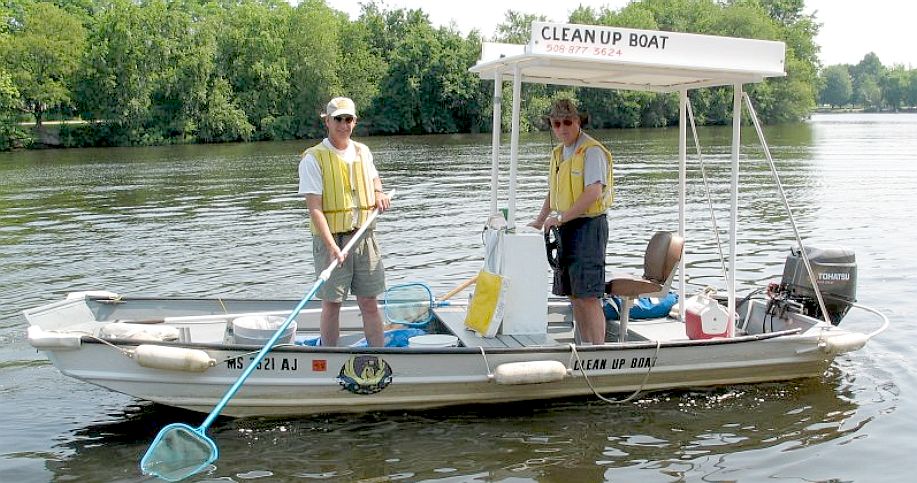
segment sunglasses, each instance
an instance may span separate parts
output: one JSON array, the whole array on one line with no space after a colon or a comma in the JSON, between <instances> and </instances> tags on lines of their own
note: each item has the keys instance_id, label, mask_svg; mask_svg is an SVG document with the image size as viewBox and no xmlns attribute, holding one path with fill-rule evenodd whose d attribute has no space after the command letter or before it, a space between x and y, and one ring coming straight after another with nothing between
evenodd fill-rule
<instances>
[{"instance_id":1,"label":"sunglasses","mask_svg":"<svg viewBox=\"0 0 917 483\"><path fill-rule=\"evenodd\" d=\"M345 115L342 115L338 116L334 116L333 119L338 122L343 122L349 124L355 121L356 118L353 116Z\"/></svg>"},{"instance_id":2,"label":"sunglasses","mask_svg":"<svg viewBox=\"0 0 917 483\"><path fill-rule=\"evenodd\" d=\"M552 124L554 128L560 128L561 124L565 126L570 126L573 124L573 120L569 119L565 119L563 120L554 120L553 119Z\"/></svg>"}]
</instances>

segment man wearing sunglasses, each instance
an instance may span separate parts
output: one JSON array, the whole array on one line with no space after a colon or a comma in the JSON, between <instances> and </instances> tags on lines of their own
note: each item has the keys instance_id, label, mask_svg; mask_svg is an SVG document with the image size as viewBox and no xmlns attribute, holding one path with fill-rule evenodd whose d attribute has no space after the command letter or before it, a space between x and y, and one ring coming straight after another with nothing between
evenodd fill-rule
<instances>
[{"instance_id":1,"label":"man wearing sunglasses","mask_svg":"<svg viewBox=\"0 0 917 483\"><path fill-rule=\"evenodd\" d=\"M591 344L603 344L605 340L605 319L601 304L605 283L605 249L608 238L606 211L610 208L613 198L612 156L607 148L581 130L583 119L572 99L560 99L554 102L548 116L552 131L562 143L552 151L549 175L549 190L538 217L529 225L546 232L556 226L559 232L561 251L555 272L552 292L556 295L569 297L573 307L573 312L581 342Z\"/></svg>"},{"instance_id":2,"label":"man wearing sunglasses","mask_svg":"<svg viewBox=\"0 0 917 483\"><path fill-rule=\"evenodd\" d=\"M350 139L357 119L354 101L345 97L336 97L329 102L320 116L324 122L328 135L322 142L305 151L299 165L299 194L305 196L310 215L313 238L313 256L317 275L336 258L341 264L319 290L318 297L322 299L322 310L320 326L322 346L336 346L339 338L339 316L342 303L351 291L356 298L361 311L365 336L371 346L383 346L383 324L376 297L385 290L384 268L378 244L371 226L345 259L340 251L375 208L381 212L389 208L390 200L383 191L381 179L368 146Z\"/></svg>"}]
</instances>

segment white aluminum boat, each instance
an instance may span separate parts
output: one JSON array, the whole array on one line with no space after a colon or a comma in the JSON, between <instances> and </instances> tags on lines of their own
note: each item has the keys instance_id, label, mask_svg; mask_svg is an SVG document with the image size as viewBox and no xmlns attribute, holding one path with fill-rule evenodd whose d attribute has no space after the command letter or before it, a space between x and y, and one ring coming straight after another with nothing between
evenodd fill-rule
<instances>
[{"instance_id":1,"label":"white aluminum boat","mask_svg":"<svg viewBox=\"0 0 917 483\"><path fill-rule=\"evenodd\" d=\"M859 349L889 324L886 316L855 303L856 266L851 253L841 249L798 249L788 259L782 283L744 299L735 294L739 135L744 85L783 75L784 44L777 42L568 24L534 23L529 45L485 44L481 60L471 70L494 82L493 172L490 213L481 213L487 224L485 265L508 279L503 316L491 338L465 328L467 304L430 303L433 318L424 328L427 334L402 347L371 348L363 346L326 347L305 345L309 337L318 334L318 302L309 303L296 317L296 333L274 347L222 412L230 416L274 415L419 409L453 405L491 403L593 395L620 398L643 391L784 380L822 375L837 354ZM623 321L609 321L609 336L605 345L579 345L568 303L548 298L548 272L542 235L516 226L515 198L521 82L679 93L680 103L678 231L655 236L648 246L643 277L611 277L607 290L622 301ZM296 300L207 300L131 298L108 292L80 292L59 301L25 311L31 344L44 352L63 374L144 400L205 412L212 410L262 347L240 333L240 319L288 315ZM734 87L732 209L724 260L727 295L686 298L683 253L692 247L685 238L686 144L689 113L688 90L716 86ZM501 95L504 81L512 81L513 99L506 215L498 210ZM634 301L650 294L666 294L671 286L680 296L674 314L628 321ZM836 325L851 307L876 314L879 328L868 334L849 331ZM342 311L342 345L361 338L359 314L352 305ZM748 96L744 97L759 134L763 137Z\"/></svg>"}]
</instances>

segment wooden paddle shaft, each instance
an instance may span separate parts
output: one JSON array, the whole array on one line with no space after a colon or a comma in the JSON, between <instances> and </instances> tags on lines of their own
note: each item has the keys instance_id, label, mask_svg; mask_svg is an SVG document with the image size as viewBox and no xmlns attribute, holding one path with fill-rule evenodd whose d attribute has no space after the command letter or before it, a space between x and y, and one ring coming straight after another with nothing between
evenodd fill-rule
<instances>
[{"instance_id":1,"label":"wooden paddle shaft","mask_svg":"<svg viewBox=\"0 0 917 483\"><path fill-rule=\"evenodd\" d=\"M478 275L474 275L474 276L467 280L463 282L459 285L444 295L439 299L442 301L447 300L463 290L472 284L476 282Z\"/></svg>"}]
</instances>

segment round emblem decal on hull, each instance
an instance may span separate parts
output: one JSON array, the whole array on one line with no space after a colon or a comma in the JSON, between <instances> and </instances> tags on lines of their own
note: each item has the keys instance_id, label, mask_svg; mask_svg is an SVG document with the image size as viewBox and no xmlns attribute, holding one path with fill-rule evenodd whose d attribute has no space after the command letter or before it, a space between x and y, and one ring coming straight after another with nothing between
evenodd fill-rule
<instances>
[{"instance_id":1,"label":"round emblem decal on hull","mask_svg":"<svg viewBox=\"0 0 917 483\"><path fill-rule=\"evenodd\" d=\"M365 395L377 393L386 388L392 381L392 369L384 360L377 356L360 355L353 356L343 365L337 378L342 387L352 393Z\"/></svg>"}]
</instances>

